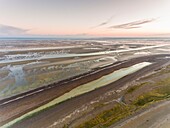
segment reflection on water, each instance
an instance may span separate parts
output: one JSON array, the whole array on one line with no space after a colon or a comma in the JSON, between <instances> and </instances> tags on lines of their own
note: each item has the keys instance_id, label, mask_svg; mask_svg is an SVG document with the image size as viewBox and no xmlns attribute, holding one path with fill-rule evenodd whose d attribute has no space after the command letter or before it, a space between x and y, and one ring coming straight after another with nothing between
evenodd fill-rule
<instances>
[{"instance_id":1,"label":"reflection on water","mask_svg":"<svg viewBox=\"0 0 170 128\"><path fill-rule=\"evenodd\" d=\"M8 55L3 56L5 57L0 57L0 62L1 64L6 63L17 62L29 60L37 60L46 59L59 58L76 57L94 56L101 55L116 53L119 53L131 51L136 51L149 49L162 47L167 45L157 45L153 46L148 46L133 48L125 49L109 50L96 52L84 53L70 53L66 52L66 53L61 52L60 54L60 52L56 52L52 53L45 52L42 54L36 52L34 53L22 54Z\"/></svg>"}]
</instances>

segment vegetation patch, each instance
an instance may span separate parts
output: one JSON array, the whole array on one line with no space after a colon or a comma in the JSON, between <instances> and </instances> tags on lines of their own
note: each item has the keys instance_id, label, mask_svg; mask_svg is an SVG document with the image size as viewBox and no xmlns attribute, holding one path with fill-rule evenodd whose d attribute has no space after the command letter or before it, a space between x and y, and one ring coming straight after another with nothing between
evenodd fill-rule
<instances>
[{"instance_id":1,"label":"vegetation patch","mask_svg":"<svg viewBox=\"0 0 170 128\"><path fill-rule=\"evenodd\" d=\"M131 93L140 88L141 86L146 85L149 83L147 82L143 82L143 83L130 87L126 92L126 94Z\"/></svg>"},{"instance_id":2,"label":"vegetation patch","mask_svg":"<svg viewBox=\"0 0 170 128\"><path fill-rule=\"evenodd\" d=\"M169 77L170 66L168 66L167 69L163 69L155 74L147 78L146 80L149 80L150 78L154 78L154 79L160 76L160 74L164 74L164 78L163 76L161 80L157 79L152 83L152 87L155 87L150 91L146 92L137 97L136 97L134 101L127 105L117 104L116 106L109 110L104 111L92 119L91 119L86 122L81 124L82 125L77 126L77 128L90 128L94 127L99 128L106 128L109 126L110 126L121 119L122 119L128 116L137 111L141 110L141 109L146 107L151 104L156 102L170 98L170 75ZM135 91L139 89L140 91L140 87L144 85L145 86L150 86L151 83L149 82L143 82L143 83L135 85L131 87L126 90L125 94L133 93Z\"/></svg>"},{"instance_id":3,"label":"vegetation patch","mask_svg":"<svg viewBox=\"0 0 170 128\"><path fill-rule=\"evenodd\" d=\"M170 78L165 78L167 79L164 79L158 82L154 82L156 83L152 84L159 87L157 88L151 92L144 94L140 96L135 100L133 104L137 106L142 106L148 103L157 101L169 98L170 96Z\"/></svg>"},{"instance_id":4,"label":"vegetation patch","mask_svg":"<svg viewBox=\"0 0 170 128\"><path fill-rule=\"evenodd\" d=\"M77 128L91 128L95 126L96 126L100 127L105 128L109 126L115 122L131 114L131 108L128 106L123 105L119 104L115 105L112 109L108 110L107 110L101 113L94 118L85 123L78 126Z\"/></svg>"}]
</instances>

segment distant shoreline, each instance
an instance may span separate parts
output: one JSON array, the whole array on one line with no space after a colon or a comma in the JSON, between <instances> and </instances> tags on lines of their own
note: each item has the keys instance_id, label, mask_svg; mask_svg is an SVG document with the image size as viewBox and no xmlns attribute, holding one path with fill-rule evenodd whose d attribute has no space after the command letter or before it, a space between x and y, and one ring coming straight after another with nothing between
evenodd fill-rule
<instances>
[{"instance_id":1,"label":"distant shoreline","mask_svg":"<svg viewBox=\"0 0 170 128\"><path fill-rule=\"evenodd\" d=\"M129 40L130 39L134 40L138 39L136 40L140 39L155 40L155 39L158 40L167 39L165 40L170 40L170 37L73 37L69 36L71 37L67 36L69 37L65 36L67 37L0 37L0 40L107 40L105 39L110 40L123 40L121 39L125 40Z\"/></svg>"}]
</instances>

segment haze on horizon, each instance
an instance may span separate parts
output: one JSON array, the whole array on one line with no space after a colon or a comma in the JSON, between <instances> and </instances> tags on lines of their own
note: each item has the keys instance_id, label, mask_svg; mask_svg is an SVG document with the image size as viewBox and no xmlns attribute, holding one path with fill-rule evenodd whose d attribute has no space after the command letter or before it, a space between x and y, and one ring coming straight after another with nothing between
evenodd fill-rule
<instances>
[{"instance_id":1,"label":"haze on horizon","mask_svg":"<svg viewBox=\"0 0 170 128\"><path fill-rule=\"evenodd\" d=\"M0 0L0 37L32 37L36 36L57 37L61 36L82 37L89 37L93 36L101 37L105 36L106 37L170 37L170 15L168 14L170 11L170 0Z\"/></svg>"}]
</instances>

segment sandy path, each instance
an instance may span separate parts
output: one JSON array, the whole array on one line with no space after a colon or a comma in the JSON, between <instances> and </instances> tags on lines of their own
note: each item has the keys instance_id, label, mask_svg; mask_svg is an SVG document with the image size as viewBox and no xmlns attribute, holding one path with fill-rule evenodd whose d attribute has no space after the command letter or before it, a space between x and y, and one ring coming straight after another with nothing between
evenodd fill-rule
<instances>
[{"instance_id":1,"label":"sandy path","mask_svg":"<svg viewBox=\"0 0 170 128\"><path fill-rule=\"evenodd\" d=\"M166 101L160 104L158 104L143 112L125 121L121 124L119 124L115 127L113 126L111 127L118 128L170 128L170 100L168 101Z\"/></svg>"}]
</instances>

